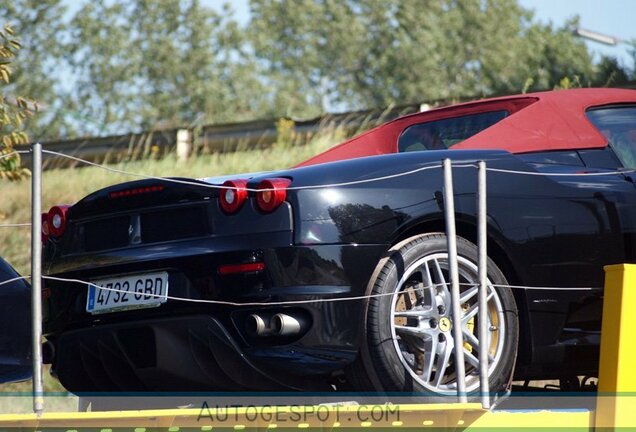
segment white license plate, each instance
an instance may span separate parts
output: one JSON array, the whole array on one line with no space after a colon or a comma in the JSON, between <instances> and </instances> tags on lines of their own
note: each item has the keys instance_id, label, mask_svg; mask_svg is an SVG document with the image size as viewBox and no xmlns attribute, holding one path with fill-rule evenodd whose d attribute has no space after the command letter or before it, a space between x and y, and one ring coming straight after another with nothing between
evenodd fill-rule
<instances>
[{"instance_id":1,"label":"white license plate","mask_svg":"<svg viewBox=\"0 0 636 432\"><path fill-rule=\"evenodd\" d=\"M158 306L167 301L168 287L168 272L163 272L134 275L91 281L92 285L88 286L86 309L88 313L100 313Z\"/></svg>"}]
</instances>

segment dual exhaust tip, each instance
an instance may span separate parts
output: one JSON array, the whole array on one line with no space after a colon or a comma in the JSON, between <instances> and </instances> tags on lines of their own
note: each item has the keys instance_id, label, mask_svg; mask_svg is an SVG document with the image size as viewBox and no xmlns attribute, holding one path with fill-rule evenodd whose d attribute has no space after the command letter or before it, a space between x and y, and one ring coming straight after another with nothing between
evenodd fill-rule
<instances>
[{"instance_id":1,"label":"dual exhaust tip","mask_svg":"<svg viewBox=\"0 0 636 432\"><path fill-rule=\"evenodd\" d=\"M261 315L255 314L249 315L246 322L247 330L250 334L258 336L291 336L299 334L302 328L301 323L298 319L289 315L281 313L279 313L272 316L268 323Z\"/></svg>"}]
</instances>

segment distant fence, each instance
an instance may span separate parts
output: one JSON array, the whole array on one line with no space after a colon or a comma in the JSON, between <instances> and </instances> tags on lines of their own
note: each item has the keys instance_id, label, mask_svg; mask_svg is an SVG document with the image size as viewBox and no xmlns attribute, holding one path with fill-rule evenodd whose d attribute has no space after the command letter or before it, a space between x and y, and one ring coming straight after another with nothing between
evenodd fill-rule
<instances>
[{"instance_id":1,"label":"distant fence","mask_svg":"<svg viewBox=\"0 0 636 432\"><path fill-rule=\"evenodd\" d=\"M189 128L178 128L100 137L90 137L65 140L42 142L44 149L70 155L93 162L104 163L138 159L146 157L161 157L167 153L176 151L179 157L186 158L193 151L203 151L211 153L232 152L244 149L266 148L277 141L277 118L236 123L214 124ZM369 110L325 115L309 120L294 121L294 135L299 143L306 142L323 128L336 127L343 129L346 133L353 134L366 127L370 127L405 114L420 111L422 104L411 104L393 107L383 110ZM68 158L47 157L42 168L46 169L74 167L78 163ZM22 153L22 164L26 167L31 166L31 154ZM31 145L16 146L15 150L29 150Z\"/></svg>"}]
</instances>

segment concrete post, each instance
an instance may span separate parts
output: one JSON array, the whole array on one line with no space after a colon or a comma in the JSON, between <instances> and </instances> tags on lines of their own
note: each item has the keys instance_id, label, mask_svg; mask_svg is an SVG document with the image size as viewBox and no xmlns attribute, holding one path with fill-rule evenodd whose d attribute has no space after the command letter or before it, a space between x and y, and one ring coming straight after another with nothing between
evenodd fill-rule
<instances>
[{"instance_id":1,"label":"concrete post","mask_svg":"<svg viewBox=\"0 0 636 432\"><path fill-rule=\"evenodd\" d=\"M178 160L184 162L188 160L193 150L192 145L192 139L190 131L186 129L178 129L176 135L176 148L177 156Z\"/></svg>"}]
</instances>

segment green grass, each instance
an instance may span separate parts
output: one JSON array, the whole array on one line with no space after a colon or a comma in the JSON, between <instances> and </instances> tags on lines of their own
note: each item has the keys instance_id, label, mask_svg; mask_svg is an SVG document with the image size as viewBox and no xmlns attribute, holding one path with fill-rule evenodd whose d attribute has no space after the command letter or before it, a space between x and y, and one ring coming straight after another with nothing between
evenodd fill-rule
<instances>
[{"instance_id":1,"label":"green grass","mask_svg":"<svg viewBox=\"0 0 636 432\"><path fill-rule=\"evenodd\" d=\"M342 134L337 130L325 130L306 145L276 145L271 149L196 156L185 162L179 162L173 154L159 160L149 160L120 163L109 167L130 172L153 176L171 176L196 178L236 173L264 171L288 168L328 148L342 139ZM97 167L82 167L80 168L45 171L43 175L43 212L57 204L73 204L91 192L110 185L137 179L127 175L110 172ZM30 222L31 214L31 183L29 178L18 182L0 182L0 224L24 223ZM15 267L20 274L27 276L30 272L30 227L10 228L0 227L0 255ZM0 386L0 393L31 391L31 381ZM64 389L45 371L45 390L55 392ZM0 402L0 414L6 408Z\"/></svg>"}]
</instances>

